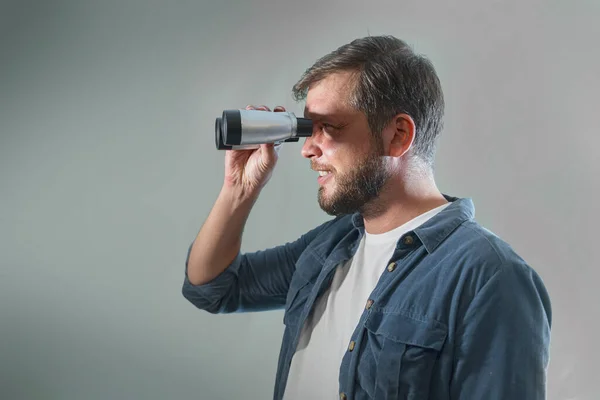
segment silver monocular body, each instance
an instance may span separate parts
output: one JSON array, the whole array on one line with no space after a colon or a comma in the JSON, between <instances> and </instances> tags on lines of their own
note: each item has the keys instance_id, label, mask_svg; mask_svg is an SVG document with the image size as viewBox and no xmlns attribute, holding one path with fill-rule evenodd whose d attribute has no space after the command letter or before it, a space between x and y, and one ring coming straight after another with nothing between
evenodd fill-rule
<instances>
[{"instance_id":1,"label":"silver monocular body","mask_svg":"<svg viewBox=\"0 0 600 400\"><path fill-rule=\"evenodd\" d=\"M310 119L296 117L293 112L268 112L257 110L225 110L215 122L215 138L217 150L233 150L256 149L262 144L271 143L279 144L285 142L297 142L300 137L312 137L313 125Z\"/></svg>"}]
</instances>

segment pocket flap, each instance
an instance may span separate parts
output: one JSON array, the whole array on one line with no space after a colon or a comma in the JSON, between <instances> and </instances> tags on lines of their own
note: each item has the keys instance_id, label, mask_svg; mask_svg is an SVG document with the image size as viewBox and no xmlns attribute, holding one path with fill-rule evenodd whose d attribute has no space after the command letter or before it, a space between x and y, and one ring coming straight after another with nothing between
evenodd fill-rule
<instances>
[{"instance_id":1,"label":"pocket flap","mask_svg":"<svg viewBox=\"0 0 600 400\"><path fill-rule=\"evenodd\" d=\"M371 310L365 322L365 327L374 334L381 335L391 340L407 344L436 350L440 351L446 339L448 330L447 326L437 321L430 319L417 319L401 312L386 312Z\"/></svg>"},{"instance_id":2,"label":"pocket flap","mask_svg":"<svg viewBox=\"0 0 600 400\"><path fill-rule=\"evenodd\" d=\"M296 325L300 316L302 308L303 307L307 296L306 295L299 299L298 296L301 291L311 290L310 289L306 289L311 283L299 274L294 274L288 291L285 305L283 323L286 325Z\"/></svg>"}]
</instances>

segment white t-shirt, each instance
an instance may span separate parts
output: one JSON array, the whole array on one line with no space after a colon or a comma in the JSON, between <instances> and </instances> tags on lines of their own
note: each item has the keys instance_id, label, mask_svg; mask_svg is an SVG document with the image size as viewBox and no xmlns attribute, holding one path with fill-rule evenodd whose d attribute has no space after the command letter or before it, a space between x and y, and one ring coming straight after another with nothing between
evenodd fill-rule
<instances>
[{"instance_id":1,"label":"white t-shirt","mask_svg":"<svg viewBox=\"0 0 600 400\"><path fill-rule=\"evenodd\" d=\"M292 362L284 396L284 400L329 399L339 399L339 372L342 359L346 351L351 336L354 331L366 304L380 277L387 267L399 238L405 233L418 227L451 203L447 203L421 215L390 231L380 234L365 233L353 258L337 267L330 287L316 302L313 310L304 324Z\"/></svg>"}]
</instances>

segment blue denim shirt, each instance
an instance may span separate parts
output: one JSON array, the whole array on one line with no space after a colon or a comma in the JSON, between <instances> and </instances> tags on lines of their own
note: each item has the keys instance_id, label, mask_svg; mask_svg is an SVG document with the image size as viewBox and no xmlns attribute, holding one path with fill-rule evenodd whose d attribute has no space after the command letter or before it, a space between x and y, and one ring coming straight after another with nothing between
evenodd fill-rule
<instances>
[{"instance_id":1,"label":"blue denim shirt","mask_svg":"<svg viewBox=\"0 0 600 400\"><path fill-rule=\"evenodd\" d=\"M348 349L340 365L339 380L340 398L351 400L374 399L532 400L545 399L551 320L551 306L548 294L538 274L502 240L475 221L473 201L446 196L451 204L421 226L403 235L399 240L389 264L381 266L382 274L348 343ZM316 300L329 286L337 266L354 255L364 231L363 219L358 214L335 218L306 233L296 241L266 250L240 254L224 272L206 285L193 286L185 276L182 290L185 297L197 307L212 313L225 313L284 309L285 328L277 370L274 399L282 399L291 363L302 327Z\"/></svg>"}]
</instances>

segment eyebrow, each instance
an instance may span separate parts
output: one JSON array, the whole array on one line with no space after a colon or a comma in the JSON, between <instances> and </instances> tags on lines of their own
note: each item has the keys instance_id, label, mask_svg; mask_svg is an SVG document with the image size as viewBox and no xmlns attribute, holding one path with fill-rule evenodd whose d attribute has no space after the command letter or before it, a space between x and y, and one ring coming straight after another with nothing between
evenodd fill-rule
<instances>
[{"instance_id":1,"label":"eyebrow","mask_svg":"<svg viewBox=\"0 0 600 400\"><path fill-rule=\"evenodd\" d=\"M304 117L316 120L331 119L338 119L341 117L335 114L325 114L312 111L310 111L306 106L304 109Z\"/></svg>"}]
</instances>

